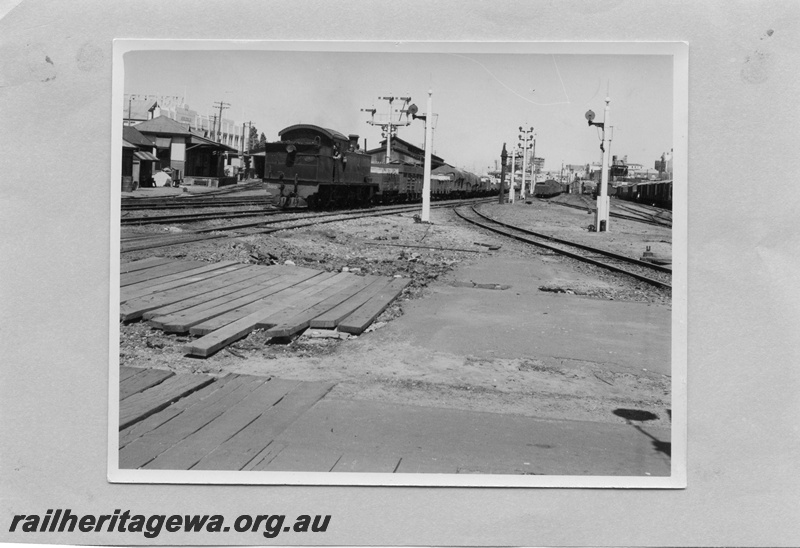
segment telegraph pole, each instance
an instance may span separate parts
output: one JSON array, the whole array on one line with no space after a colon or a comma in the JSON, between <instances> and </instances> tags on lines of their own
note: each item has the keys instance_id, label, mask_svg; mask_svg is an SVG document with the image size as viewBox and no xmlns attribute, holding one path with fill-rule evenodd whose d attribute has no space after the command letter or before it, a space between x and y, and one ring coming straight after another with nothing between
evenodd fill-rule
<instances>
[{"instance_id":1,"label":"telegraph pole","mask_svg":"<svg viewBox=\"0 0 800 548\"><path fill-rule=\"evenodd\" d=\"M231 105L231 104L220 101L212 105L216 108L219 107L219 128L217 132L218 142L221 142L221 137L222 133L221 131L222 113L223 109L228 109Z\"/></svg>"},{"instance_id":2,"label":"telegraph pole","mask_svg":"<svg viewBox=\"0 0 800 548\"><path fill-rule=\"evenodd\" d=\"M132 125L131 120L131 105L133 98L133 94L129 94L128 111L128 117L127 124L128 126Z\"/></svg>"},{"instance_id":3,"label":"telegraph pole","mask_svg":"<svg viewBox=\"0 0 800 548\"><path fill-rule=\"evenodd\" d=\"M523 150L523 157L522 180L520 198L525 199L525 172L528 162L528 151L531 147L530 142L534 129L532 126L528 130L524 130L520 125L519 130L522 133L519 137Z\"/></svg>"},{"instance_id":4,"label":"telegraph pole","mask_svg":"<svg viewBox=\"0 0 800 548\"><path fill-rule=\"evenodd\" d=\"M504 204L504 192L505 180L507 157L506 144L504 141L503 146L501 153L501 174L499 188L499 204Z\"/></svg>"},{"instance_id":5,"label":"telegraph pole","mask_svg":"<svg viewBox=\"0 0 800 548\"><path fill-rule=\"evenodd\" d=\"M597 197L597 202L596 223L595 228L597 232L603 232L608 231L609 225L609 199L607 194L607 190L609 173L609 155L610 151L609 136L607 129L610 129L610 97L606 97L605 101L604 120L602 123L593 122L595 115L594 111L588 110L585 116L590 126L594 125L602 128L602 138L601 149L603 153L602 160L602 166L600 190Z\"/></svg>"},{"instance_id":6,"label":"telegraph pole","mask_svg":"<svg viewBox=\"0 0 800 548\"><path fill-rule=\"evenodd\" d=\"M513 147L511 156L512 158L511 171L511 175L509 185L509 203L515 203L515 160L517 156L517 147Z\"/></svg>"},{"instance_id":7,"label":"telegraph pole","mask_svg":"<svg viewBox=\"0 0 800 548\"><path fill-rule=\"evenodd\" d=\"M375 121L375 114L378 109L361 109L362 112L371 112L371 119L367 123L374 126L380 126L382 130L382 137L386 137L386 156L385 163L390 163L391 159L391 142L392 136L396 134L397 128L410 125L411 121L409 114L414 116L418 108L413 104L406 109L406 107L412 98L406 97L386 96L388 97L379 97L379 100L384 100L388 101L388 114L385 122ZM403 104L400 110L400 116L397 121L392 121L393 113L392 106L395 99L403 100ZM401 123L400 119L402 114L406 114L406 121Z\"/></svg>"}]
</instances>

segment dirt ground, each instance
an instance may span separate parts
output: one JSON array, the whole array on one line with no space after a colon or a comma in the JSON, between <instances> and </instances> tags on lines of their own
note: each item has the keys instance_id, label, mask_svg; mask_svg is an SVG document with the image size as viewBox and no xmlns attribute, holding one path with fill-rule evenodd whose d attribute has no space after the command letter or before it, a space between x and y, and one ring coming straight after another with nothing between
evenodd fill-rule
<instances>
[{"instance_id":1,"label":"dirt ground","mask_svg":"<svg viewBox=\"0 0 800 548\"><path fill-rule=\"evenodd\" d=\"M463 223L449 210L434 210L429 224L417 222L412 213L326 224L311 228L195 243L123 254L122 261L158 256L210 261L232 260L254 264L292 264L322 270L409 277L413 282L363 335L331 338L331 333L311 330L290 341L268 341L260 330L203 360L182 355L180 348L192 337L164 333L141 322L120 325L120 364L220 375L232 372L304 380L325 380L338 382L330 396L536 416L547 418L625 422L611 411L620 408L648 409L658 415L652 426L669 426L670 375L626 367L607 360L578 360L526 351L515 357L464 355L421 348L404 339L398 320L409 305L425 299L438 287L462 283L462 270L499 253L549 265L557 275L537 289L594 299L645 303L669 311L670 293L566 258L512 241ZM504 221L575 241L598 244L598 236L586 230L593 217L583 212L535 199L531 204L485 205L481 211ZM611 231L602 238L602 247L639 258L648 245L658 254L671 254L671 230L628 221L612 221ZM124 228L123 234L155 230L176 231L187 227ZM502 244L497 252L479 244Z\"/></svg>"}]
</instances>

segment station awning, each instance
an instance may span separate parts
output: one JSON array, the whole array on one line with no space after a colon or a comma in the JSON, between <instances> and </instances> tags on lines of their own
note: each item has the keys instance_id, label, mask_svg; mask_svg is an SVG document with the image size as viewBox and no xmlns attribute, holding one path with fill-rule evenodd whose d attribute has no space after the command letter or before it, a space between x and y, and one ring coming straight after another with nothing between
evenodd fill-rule
<instances>
[{"instance_id":1,"label":"station awning","mask_svg":"<svg viewBox=\"0 0 800 548\"><path fill-rule=\"evenodd\" d=\"M150 152L142 151L137 151L133 153L136 158L143 161L159 161L159 159Z\"/></svg>"}]
</instances>

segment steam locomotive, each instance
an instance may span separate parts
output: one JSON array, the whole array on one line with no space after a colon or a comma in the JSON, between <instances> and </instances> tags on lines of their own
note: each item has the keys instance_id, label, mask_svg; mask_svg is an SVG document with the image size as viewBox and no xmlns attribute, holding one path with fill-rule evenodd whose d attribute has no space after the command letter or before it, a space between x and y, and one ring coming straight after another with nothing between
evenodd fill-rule
<instances>
[{"instance_id":1,"label":"steam locomotive","mask_svg":"<svg viewBox=\"0 0 800 548\"><path fill-rule=\"evenodd\" d=\"M297 124L286 128L279 132L280 141L264 144L264 180L268 192L275 196L278 207L302 207L319 208L368 205L378 190L378 185L373 182L371 176L371 157L359 149L357 135L346 136L336 131L313 125Z\"/></svg>"},{"instance_id":2,"label":"steam locomotive","mask_svg":"<svg viewBox=\"0 0 800 548\"><path fill-rule=\"evenodd\" d=\"M279 132L279 141L262 145L264 156L264 180L268 192L275 197L275 205L284 208L307 207L313 209L356 207L377 203L397 203L421 200L424 175L423 166L400 163L372 163L371 156L359 148L358 135L345 135L337 131L307 124L289 126ZM489 179L444 164L431 172L431 199L460 198L491 195L492 189Z\"/></svg>"}]
</instances>

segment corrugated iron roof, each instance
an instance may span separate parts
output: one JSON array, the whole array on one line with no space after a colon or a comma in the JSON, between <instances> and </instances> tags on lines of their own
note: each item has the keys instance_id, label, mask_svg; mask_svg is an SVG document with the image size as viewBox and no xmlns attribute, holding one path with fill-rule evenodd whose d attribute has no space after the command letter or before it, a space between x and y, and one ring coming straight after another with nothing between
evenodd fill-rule
<instances>
[{"instance_id":1,"label":"corrugated iron roof","mask_svg":"<svg viewBox=\"0 0 800 548\"><path fill-rule=\"evenodd\" d=\"M133 153L135 157L141 160L148 161L159 161L159 159L151 153L150 152L142 151L137 151Z\"/></svg>"},{"instance_id":2,"label":"corrugated iron roof","mask_svg":"<svg viewBox=\"0 0 800 548\"><path fill-rule=\"evenodd\" d=\"M123 139L128 142L135 145L140 146L151 147L155 144L140 132L136 128L129 126L123 126Z\"/></svg>"},{"instance_id":3,"label":"corrugated iron roof","mask_svg":"<svg viewBox=\"0 0 800 548\"><path fill-rule=\"evenodd\" d=\"M139 132L144 133L178 135L194 135L187 126L163 115L140 123L134 126Z\"/></svg>"}]
</instances>

